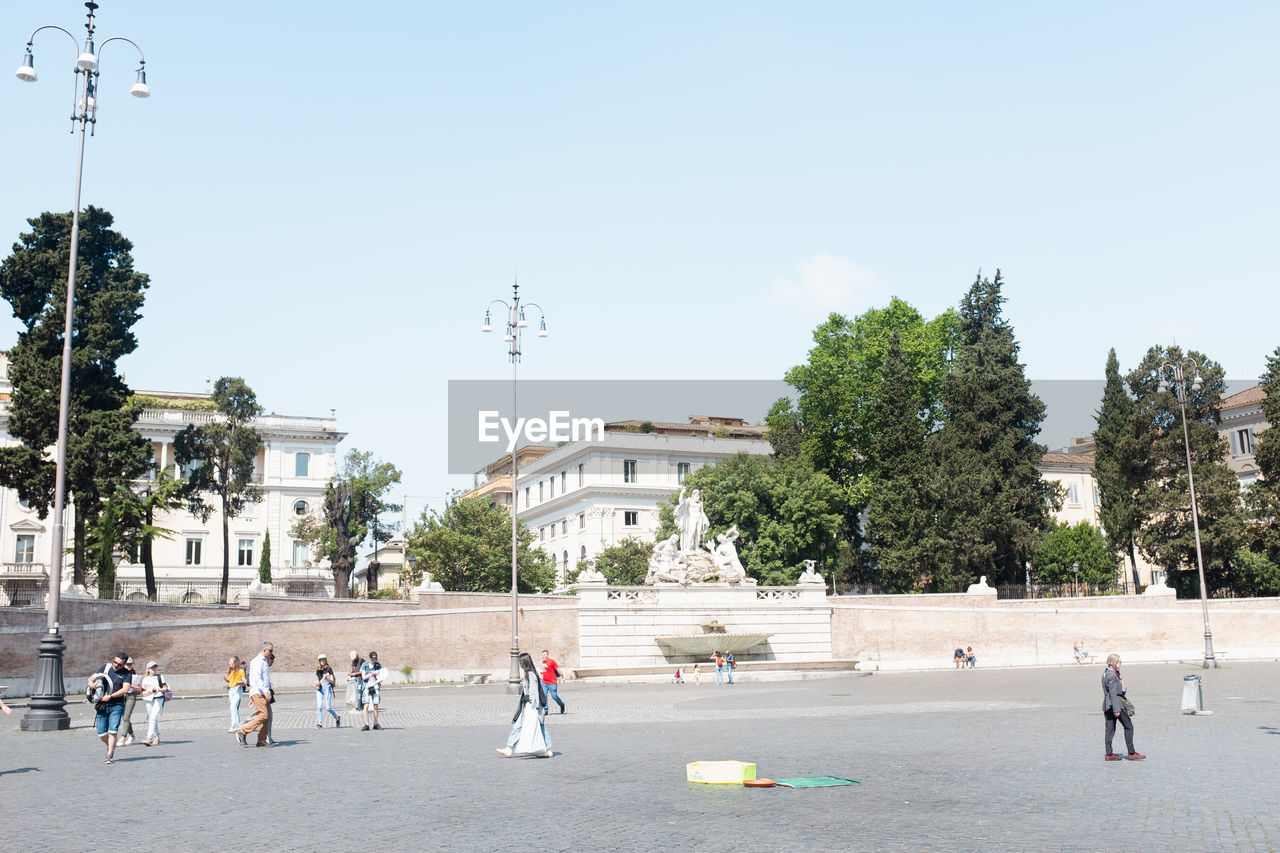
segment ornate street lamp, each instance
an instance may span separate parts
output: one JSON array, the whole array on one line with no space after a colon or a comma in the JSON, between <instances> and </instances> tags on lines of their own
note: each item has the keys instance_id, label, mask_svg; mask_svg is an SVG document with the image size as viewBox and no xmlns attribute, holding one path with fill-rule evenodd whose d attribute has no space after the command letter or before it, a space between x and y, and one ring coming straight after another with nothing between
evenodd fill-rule
<instances>
[{"instance_id":1,"label":"ornate street lamp","mask_svg":"<svg viewBox=\"0 0 1280 853\"><path fill-rule=\"evenodd\" d=\"M145 58L140 47L130 39L113 36L95 47L94 39L96 2L85 2L88 12L84 45L81 51L75 36L63 27L49 25L36 28L28 41L22 65L15 74L23 82L36 82L37 76L34 66L33 43L38 32L51 28L67 34L78 53L73 70L76 76L75 99L72 116L72 133L79 127L75 190L70 240L70 256L66 295L66 308L61 370L60 404L56 450L56 471L47 609L48 629L40 644L38 668L29 706L20 724L21 730L32 731L66 730L70 727L65 698L62 669L64 642L60 634L59 613L65 528L64 520L71 364L76 276L78 261L79 216L86 129L91 136L96 125L97 88L101 51L112 41L123 41L133 45L139 54L137 77L129 92L135 97L146 98L150 95L145 73Z\"/></svg>"},{"instance_id":2,"label":"ornate street lamp","mask_svg":"<svg viewBox=\"0 0 1280 853\"><path fill-rule=\"evenodd\" d=\"M491 311L494 305L502 305L507 313L504 341L509 344L508 352L512 365L512 424L517 421L517 369L521 354L520 341L523 329L528 326L524 307L536 308L541 316L537 336L543 338L548 336L543 309L536 303L522 303L518 291L518 281L513 286L513 295L510 303L500 299L493 300L486 309L481 332L486 333L492 332ZM518 626L518 494L517 483L519 447L513 446L511 454L511 506L512 528L511 565L511 642L508 693L517 693L520 689Z\"/></svg>"},{"instance_id":3,"label":"ornate street lamp","mask_svg":"<svg viewBox=\"0 0 1280 853\"><path fill-rule=\"evenodd\" d=\"M1192 515L1203 617L1205 646L1203 668L1216 668L1207 602L1208 597L1203 562L1196 495L1192 468L1186 410L1187 386L1185 369L1189 364L1193 375L1190 391L1199 391L1202 385L1197 363L1193 358L1187 357L1175 362L1164 362L1158 370L1159 388L1162 392L1172 390L1179 402L1181 414L1188 475Z\"/></svg>"}]
</instances>

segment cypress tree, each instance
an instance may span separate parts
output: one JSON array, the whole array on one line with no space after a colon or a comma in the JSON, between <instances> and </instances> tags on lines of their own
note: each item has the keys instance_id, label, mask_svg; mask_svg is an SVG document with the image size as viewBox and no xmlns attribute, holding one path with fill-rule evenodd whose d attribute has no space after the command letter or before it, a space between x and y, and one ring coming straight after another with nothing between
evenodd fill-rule
<instances>
[{"instance_id":1,"label":"cypress tree","mask_svg":"<svg viewBox=\"0 0 1280 853\"><path fill-rule=\"evenodd\" d=\"M1111 348L1105 368L1106 382L1101 405L1095 416L1097 428L1094 434L1097 448L1093 475L1099 487L1101 523L1114 548L1128 558L1135 590L1139 583L1136 559L1137 533L1144 519L1139 504L1139 495L1150 474L1152 433L1138 422L1136 404L1128 395L1121 375L1115 349Z\"/></svg>"},{"instance_id":2,"label":"cypress tree","mask_svg":"<svg viewBox=\"0 0 1280 853\"><path fill-rule=\"evenodd\" d=\"M1030 391L1012 327L1001 317L1002 277L998 270L993 280L977 277L960 306L960 347L942 390L944 422L927 443L934 463L933 490L938 499L937 526L940 543L934 588L956 590L986 574L993 583L1021 583L1030 557L1046 531L1053 528L1051 513L1061 503L1060 487L1043 479L1036 468L1046 449L1035 440L1045 413L1044 403Z\"/></svg>"},{"instance_id":3,"label":"cypress tree","mask_svg":"<svg viewBox=\"0 0 1280 853\"><path fill-rule=\"evenodd\" d=\"M1261 405L1265 417L1271 427L1258 434L1253 452L1261 477L1249 488L1248 505L1254 523L1252 529L1255 547L1266 554L1273 562L1280 561L1280 429L1274 428L1280 425L1280 346L1268 357L1266 370L1259 380L1265 395Z\"/></svg>"}]
</instances>

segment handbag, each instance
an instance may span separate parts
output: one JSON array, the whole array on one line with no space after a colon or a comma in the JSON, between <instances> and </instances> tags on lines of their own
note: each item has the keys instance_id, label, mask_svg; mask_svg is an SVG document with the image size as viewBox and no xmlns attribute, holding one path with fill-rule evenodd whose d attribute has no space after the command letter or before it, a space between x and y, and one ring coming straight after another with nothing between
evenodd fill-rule
<instances>
[{"instance_id":1,"label":"handbag","mask_svg":"<svg viewBox=\"0 0 1280 853\"><path fill-rule=\"evenodd\" d=\"M1125 711L1129 717L1134 717L1136 714L1136 710L1134 704L1127 696L1122 694L1119 698Z\"/></svg>"}]
</instances>

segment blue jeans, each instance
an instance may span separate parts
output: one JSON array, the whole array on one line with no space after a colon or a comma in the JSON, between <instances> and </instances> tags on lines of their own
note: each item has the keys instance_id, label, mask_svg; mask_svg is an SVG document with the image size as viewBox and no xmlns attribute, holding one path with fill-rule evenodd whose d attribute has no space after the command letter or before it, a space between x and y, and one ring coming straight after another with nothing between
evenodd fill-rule
<instances>
[{"instance_id":1,"label":"blue jeans","mask_svg":"<svg viewBox=\"0 0 1280 853\"><path fill-rule=\"evenodd\" d=\"M543 686L547 696L547 702L546 706L549 710L552 699L558 704L562 713L565 709L565 705L562 700L558 697L558 684L549 684L544 682Z\"/></svg>"},{"instance_id":2,"label":"blue jeans","mask_svg":"<svg viewBox=\"0 0 1280 853\"><path fill-rule=\"evenodd\" d=\"M734 683L733 679L734 667L730 665L726 666L727 671L728 683L732 684Z\"/></svg>"},{"instance_id":3,"label":"blue jeans","mask_svg":"<svg viewBox=\"0 0 1280 853\"><path fill-rule=\"evenodd\" d=\"M98 735L111 734L117 734L123 716L124 704L120 703L108 705L105 713L96 713L96 731Z\"/></svg>"},{"instance_id":4,"label":"blue jeans","mask_svg":"<svg viewBox=\"0 0 1280 853\"><path fill-rule=\"evenodd\" d=\"M715 680L717 684L723 684L723 677L724 669L722 665L717 665L715 669Z\"/></svg>"},{"instance_id":5,"label":"blue jeans","mask_svg":"<svg viewBox=\"0 0 1280 853\"><path fill-rule=\"evenodd\" d=\"M321 725L323 720L323 714L326 710L333 717L335 721L339 721L339 716L334 710L332 706L332 699L333 697L332 688L326 685L325 689L318 689L316 693L316 717L317 725Z\"/></svg>"},{"instance_id":6,"label":"blue jeans","mask_svg":"<svg viewBox=\"0 0 1280 853\"><path fill-rule=\"evenodd\" d=\"M229 699L229 706L232 728L238 728L243 724L240 715L240 701L243 695L244 691L243 687L238 686L229 689L228 695Z\"/></svg>"}]
</instances>

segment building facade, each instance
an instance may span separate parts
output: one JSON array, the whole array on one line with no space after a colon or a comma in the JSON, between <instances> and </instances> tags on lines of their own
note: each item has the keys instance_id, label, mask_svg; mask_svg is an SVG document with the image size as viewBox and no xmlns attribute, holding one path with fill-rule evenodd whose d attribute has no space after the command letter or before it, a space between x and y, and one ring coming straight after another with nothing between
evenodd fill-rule
<instances>
[{"instance_id":1,"label":"building facade","mask_svg":"<svg viewBox=\"0 0 1280 853\"><path fill-rule=\"evenodd\" d=\"M278 593L298 595L333 595L333 575L290 530L295 520L316 510L337 465L337 446L346 435L338 431L335 417L284 416L271 411L253 422L263 443L255 460L254 481L261 491L261 500L247 505L229 524L230 597L256 580L266 536L270 533L272 584ZM208 604L219 600L223 560L222 517L220 506L203 522L185 510L158 515L154 523L170 532L168 539L156 538L152 544L154 569L160 599ZM40 604L46 591L53 532L52 518L41 519L12 489L0 487L0 549L4 581L0 586L0 604ZM148 405L140 414L134 428L152 443L155 471L165 470L170 477L180 477L173 446L175 436L189 425L206 423L218 417L207 394L137 392ZM143 565L126 560L118 565L116 597L144 600L146 591ZM7 359L0 357L0 444L11 447L18 443L7 431L10 394ZM65 516L64 575L70 574L75 507L69 503ZM144 490L155 473L137 485ZM217 497L206 496L215 506Z\"/></svg>"}]
</instances>

